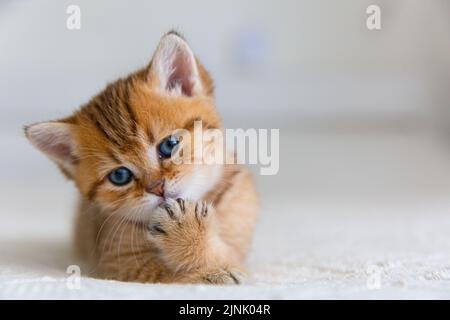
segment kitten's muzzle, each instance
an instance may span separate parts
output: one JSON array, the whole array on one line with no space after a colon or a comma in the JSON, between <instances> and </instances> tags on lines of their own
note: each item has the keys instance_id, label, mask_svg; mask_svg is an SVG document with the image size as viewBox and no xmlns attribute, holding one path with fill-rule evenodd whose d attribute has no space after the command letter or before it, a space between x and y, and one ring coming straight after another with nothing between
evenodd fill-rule
<instances>
[{"instance_id":1,"label":"kitten's muzzle","mask_svg":"<svg viewBox=\"0 0 450 320\"><path fill-rule=\"evenodd\" d=\"M146 187L146 192L156 195L160 197L164 197L164 187L165 181L164 179L160 179L156 181L155 181L147 186Z\"/></svg>"}]
</instances>

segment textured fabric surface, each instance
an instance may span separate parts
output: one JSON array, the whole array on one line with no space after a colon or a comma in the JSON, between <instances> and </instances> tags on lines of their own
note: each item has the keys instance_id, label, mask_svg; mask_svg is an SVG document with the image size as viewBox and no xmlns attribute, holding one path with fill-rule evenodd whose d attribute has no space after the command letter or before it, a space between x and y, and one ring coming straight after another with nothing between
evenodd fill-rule
<instances>
[{"instance_id":1,"label":"textured fabric surface","mask_svg":"<svg viewBox=\"0 0 450 320\"><path fill-rule=\"evenodd\" d=\"M258 177L262 208L254 243L247 265L251 276L243 286L228 286L138 284L98 280L82 276L79 289L70 289L71 278L66 272L67 267L75 263L70 253L71 214L75 192L70 183L64 181L49 165L45 177L30 177L14 181L2 181L2 207L0 219L0 298L74 299L78 298L173 299L220 299L385 298L450 298L450 163L447 150L433 138L427 136L395 135L391 136L357 135L301 135L282 137L279 175L272 177ZM46 162L34 154L30 159Z\"/></svg>"}]
</instances>

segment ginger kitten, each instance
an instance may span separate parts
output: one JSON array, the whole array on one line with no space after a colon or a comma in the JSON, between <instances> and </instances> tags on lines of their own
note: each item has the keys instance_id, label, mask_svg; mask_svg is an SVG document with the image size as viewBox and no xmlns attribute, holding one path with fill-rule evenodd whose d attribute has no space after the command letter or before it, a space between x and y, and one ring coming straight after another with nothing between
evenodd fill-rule
<instances>
[{"instance_id":1,"label":"ginger kitten","mask_svg":"<svg viewBox=\"0 0 450 320\"><path fill-rule=\"evenodd\" d=\"M78 253L92 266L89 273L96 277L126 281L178 283L206 283L223 284L240 282L242 263L249 249L257 213L257 199L253 180L248 170L240 165L190 163L174 163L171 158L181 139L173 134L178 129L193 131L194 121L201 121L204 130L211 128L222 129L222 124L214 104L213 83L204 67L200 64L183 38L173 31L162 37L149 66L111 84L72 115L60 120L33 124L24 129L30 142L57 164L65 175L74 182L80 193L80 203L76 218L75 242ZM187 155L195 161L197 156L193 148ZM208 151L208 143L203 141L199 146Z\"/></svg>"}]
</instances>

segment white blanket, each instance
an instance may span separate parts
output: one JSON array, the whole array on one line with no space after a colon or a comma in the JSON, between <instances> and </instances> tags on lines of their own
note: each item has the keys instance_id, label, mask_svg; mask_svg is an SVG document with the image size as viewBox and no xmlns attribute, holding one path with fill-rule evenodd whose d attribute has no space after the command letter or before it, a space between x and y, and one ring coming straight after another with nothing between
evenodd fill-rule
<instances>
[{"instance_id":1,"label":"white blanket","mask_svg":"<svg viewBox=\"0 0 450 320\"><path fill-rule=\"evenodd\" d=\"M76 283L65 270L75 262L70 254L71 213L75 191L69 182L64 182L55 169L36 153L20 161L32 161L45 172L45 178L32 176L4 182L1 187L3 196L0 220L0 298L75 299L271 299L398 298L450 298L450 163L445 149L426 137L397 136L361 137L340 135L299 137L282 136L281 171L276 177L258 177L262 198L262 210L252 251L247 264L251 275L246 284L235 286L137 284L99 280L81 277L79 289L71 287Z\"/></svg>"}]
</instances>

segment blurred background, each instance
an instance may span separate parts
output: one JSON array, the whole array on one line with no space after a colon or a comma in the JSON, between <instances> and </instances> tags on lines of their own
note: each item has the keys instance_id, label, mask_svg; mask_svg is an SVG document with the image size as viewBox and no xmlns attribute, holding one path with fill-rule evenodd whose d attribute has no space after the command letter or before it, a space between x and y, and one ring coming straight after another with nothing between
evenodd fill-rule
<instances>
[{"instance_id":1,"label":"blurred background","mask_svg":"<svg viewBox=\"0 0 450 320\"><path fill-rule=\"evenodd\" d=\"M450 270L444 251L449 252L450 202L450 0L357 0L205 1L117 1L95 0L47 1L1 0L0 5L0 162L2 166L0 217L1 234L13 242L30 232L43 241L43 246L33 247L35 241L23 245L25 257L30 254L25 248L55 247L55 236L65 240L70 233L70 225L76 193L50 162L28 144L22 133L23 124L66 116L113 80L147 64L162 34L173 28L180 31L215 79L218 106L228 128L280 128L280 170L277 176L257 176L262 205L262 214L252 259L254 265L280 263L282 256L311 267L310 273L290 277L286 270L285 278L292 282L333 274L332 269L313 269L332 256L359 257L362 265L370 260L383 260L384 255L420 251L438 256L440 270ZM66 29L67 7L73 3L81 8L81 30ZM371 3L381 7L381 30L368 30L366 9ZM273 273L283 272L272 264ZM264 254L271 247L272 256Z\"/></svg>"}]
</instances>

